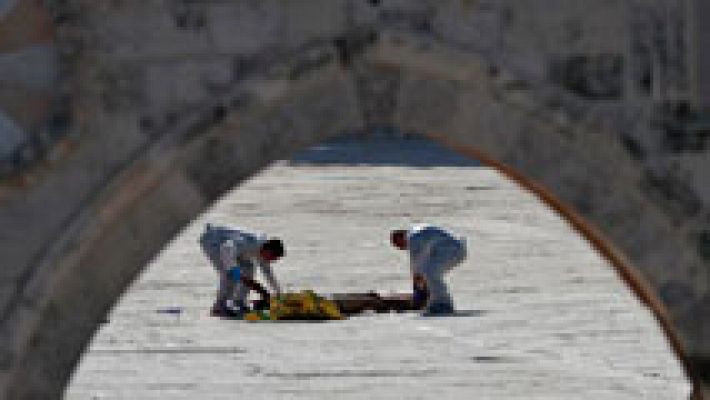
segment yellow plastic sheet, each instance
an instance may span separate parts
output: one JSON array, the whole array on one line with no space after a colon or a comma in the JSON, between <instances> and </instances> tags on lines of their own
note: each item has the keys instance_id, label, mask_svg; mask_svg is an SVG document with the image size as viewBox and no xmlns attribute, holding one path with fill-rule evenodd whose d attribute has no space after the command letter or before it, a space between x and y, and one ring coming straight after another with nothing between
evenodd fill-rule
<instances>
[{"instance_id":1,"label":"yellow plastic sheet","mask_svg":"<svg viewBox=\"0 0 710 400\"><path fill-rule=\"evenodd\" d=\"M339 308L335 303L318 295L314 292L310 290L293 293L287 293L277 296L271 298L269 314L271 320L305 319L322 320L338 320L343 318Z\"/></svg>"}]
</instances>

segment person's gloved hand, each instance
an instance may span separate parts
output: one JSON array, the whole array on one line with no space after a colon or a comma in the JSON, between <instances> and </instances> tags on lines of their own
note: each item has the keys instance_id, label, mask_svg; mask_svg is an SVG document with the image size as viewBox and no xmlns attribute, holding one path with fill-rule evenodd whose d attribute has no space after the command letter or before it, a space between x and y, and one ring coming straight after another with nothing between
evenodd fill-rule
<instances>
[{"instance_id":1,"label":"person's gloved hand","mask_svg":"<svg viewBox=\"0 0 710 400\"><path fill-rule=\"evenodd\" d=\"M239 266L233 266L233 267L228 270L227 269L227 274L230 279L235 282L240 282L241 276L241 271Z\"/></svg>"},{"instance_id":2,"label":"person's gloved hand","mask_svg":"<svg viewBox=\"0 0 710 400\"><path fill-rule=\"evenodd\" d=\"M421 308L425 306L429 295L427 286L425 278L420 274L416 274L413 278L413 291L412 300L414 308Z\"/></svg>"},{"instance_id":3,"label":"person's gloved hand","mask_svg":"<svg viewBox=\"0 0 710 400\"><path fill-rule=\"evenodd\" d=\"M425 289L423 289L415 287L413 291L412 300L413 306L416 308L422 308L426 304L428 296L428 291Z\"/></svg>"},{"instance_id":4,"label":"person's gloved hand","mask_svg":"<svg viewBox=\"0 0 710 400\"><path fill-rule=\"evenodd\" d=\"M270 303L269 298L260 298L262 299L255 300L252 304L252 306L253 310L258 311L266 310L270 308Z\"/></svg>"},{"instance_id":5,"label":"person's gloved hand","mask_svg":"<svg viewBox=\"0 0 710 400\"><path fill-rule=\"evenodd\" d=\"M413 277L413 287L415 290L418 289L425 290L426 288L426 280L423 275L419 274L415 274Z\"/></svg>"}]
</instances>

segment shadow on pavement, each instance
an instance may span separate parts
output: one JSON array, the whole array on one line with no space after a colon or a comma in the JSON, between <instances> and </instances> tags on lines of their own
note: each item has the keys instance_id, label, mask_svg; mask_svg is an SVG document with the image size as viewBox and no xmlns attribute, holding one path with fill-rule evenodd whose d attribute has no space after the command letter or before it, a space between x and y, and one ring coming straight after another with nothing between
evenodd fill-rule
<instances>
[{"instance_id":1,"label":"shadow on pavement","mask_svg":"<svg viewBox=\"0 0 710 400\"><path fill-rule=\"evenodd\" d=\"M431 314L423 313L421 317L432 318L441 318L462 317L476 317L481 316L489 312L485 310L457 310L452 314Z\"/></svg>"},{"instance_id":2,"label":"shadow on pavement","mask_svg":"<svg viewBox=\"0 0 710 400\"><path fill-rule=\"evenodd\" d=\"M470 159L456 153L426 138L419 136L405 136L401 138L391 135L378 135L374 134L369 136L357 135L346 135L317 145L297 154L288 161L292 165L307 165L311 164L324 165L363 165L392 166L431 167L443 166L448 167L461 167L482 166L479 161Z\"/></svg>"}]
</instances>

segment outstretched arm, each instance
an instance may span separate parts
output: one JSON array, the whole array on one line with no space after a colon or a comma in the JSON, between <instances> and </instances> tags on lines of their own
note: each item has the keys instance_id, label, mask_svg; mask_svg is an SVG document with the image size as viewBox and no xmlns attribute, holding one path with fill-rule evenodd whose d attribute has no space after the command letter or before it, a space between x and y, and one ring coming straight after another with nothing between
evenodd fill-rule
<instances>
[{"instance_id":1,"label":"outstretched arm","mask_svg":"<svg viewBox=\"0 0 710 400\"><path fill-rule=\"evenodd\" d=\"M415 308L421 308L425 306L428 299L429 294L425 279L422 275L417 273L413 275L413 286L412 303Z\"/></svg>"},{"instance_id":2,"label":"outstretched arm","mask_svg":"<svg viewBox=\"0 0 710 400\"><path fill-rule=\"evenodd\" d=\"M245 276L241 276L240 279L243 284L248 288L257 292L263 300L269 300L270 296L269 292L265 289L263 285L259 284L256 280Z\"/></svg>"},{"instance_id":3,"label":"outstretched arm","mask_svg":"<svg viewBox=\"0 0 710 400\"><path fill-rule=\"evenodd\" d=\"M420 274L423 269L424 265L430 258L434 246L434 242L430 240L424 240L420 239L416 240L412 239L409 244L410 268L413 275Z\"/></svg>"},{"instance_id":4,"label":"outstretched arm","mask_svg":"<svg viewBox=\"0 0 710 400\"><path fill-rule=\"evenodd\" d=\"M262 272L270 286L277 295L281 294L281 288L277 280L274 275L273 271L269 263L262 262L260 265Z\"/></svg>"}]
</instances>

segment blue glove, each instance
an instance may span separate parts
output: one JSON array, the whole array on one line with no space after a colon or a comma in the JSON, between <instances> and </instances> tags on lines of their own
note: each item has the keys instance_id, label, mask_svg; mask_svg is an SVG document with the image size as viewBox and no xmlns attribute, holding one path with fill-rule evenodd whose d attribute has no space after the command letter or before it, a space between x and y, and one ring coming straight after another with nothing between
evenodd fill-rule
<instances>
[{"instance_id":1,"label":"blue glove","mask_svg":"<svg viewBox=\"0 0 710 400\"><path fill-rule=\"evenodd\" d=\"M241 275L241 271L239 266L235 266L226 271L229 278L235 282L240 282Z\"/></svg>"}]
</instances>

